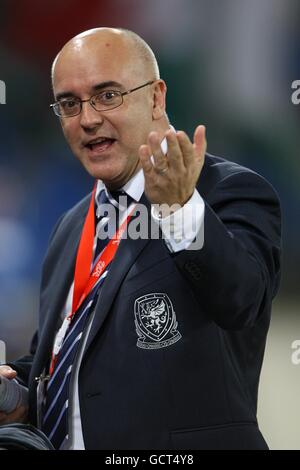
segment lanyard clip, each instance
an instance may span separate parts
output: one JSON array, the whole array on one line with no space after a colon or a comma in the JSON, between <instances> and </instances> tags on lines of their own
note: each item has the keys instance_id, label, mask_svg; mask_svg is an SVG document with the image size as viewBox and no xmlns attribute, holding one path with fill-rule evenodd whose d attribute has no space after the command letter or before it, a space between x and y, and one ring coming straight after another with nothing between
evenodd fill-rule
<instances>
[{"instance_id":1,"label":"lanyard clip","mask_svg":"<svg viewBox=\"0 0 300 470\"><path fill-rule=\"evenodd\" d=\"M49 375L45 375L41 374L40 376L34 378L34 381L38 383L41 382L49 381L50 379L50 375L48 374Z\"/></svg>"}]
</instances>

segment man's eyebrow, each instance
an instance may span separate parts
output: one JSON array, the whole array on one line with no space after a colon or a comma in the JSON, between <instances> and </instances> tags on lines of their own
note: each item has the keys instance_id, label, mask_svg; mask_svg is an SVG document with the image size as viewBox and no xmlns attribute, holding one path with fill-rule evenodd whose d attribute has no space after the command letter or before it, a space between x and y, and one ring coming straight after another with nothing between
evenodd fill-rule
<instances>
[{"instance_id":1,"label":"man's eyebrow","mask_svg":"<svg viewBox=\"0 0 300 470\"><path fill-rule=\"evenodd\" d=\"M124 88L123 85L118 82L114 81L106 81L95 85L92 88L95 92L100 91L103 89L110 87L119 88ZM69 91L65 91L67 92L62 92L57 94L56 97L56 101L58 101L64 98L74 97L77 96L73 93Z\"/></svg>"},{"instance_id":2,"label":"man's eyebrow","mask_svg":"<svg viewBox=\"0 0 300 470\"><path fill-rule=\"evenodd\" d=\"M98 91L105 88L111 87L120 88L124 88L123 85L118 82L114 81L108 81L97 84L92 88L96 91Z\"/></svg>"}]
</instances>

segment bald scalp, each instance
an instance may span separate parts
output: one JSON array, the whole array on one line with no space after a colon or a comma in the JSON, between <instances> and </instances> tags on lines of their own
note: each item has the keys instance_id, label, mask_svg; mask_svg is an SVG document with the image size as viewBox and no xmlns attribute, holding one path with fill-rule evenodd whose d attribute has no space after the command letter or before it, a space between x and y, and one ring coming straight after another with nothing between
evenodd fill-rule
<instances>
[{"instance_id":1,"label":"bald scalp","mask_svg":"<svg viewBox=\"0 0 300 470\"><path fill-rule=\"evenodd\" d=\"M105 42L108 46L110 40L114 41L118 40L124 44L130 51L130 56L132 61L136 62L137 67L144 71L146 76L150 77L156 80L160 78L160 74L158 64L155 55L149 45L137 34L129 30L121 28L110 28L102 27L85 31L77 35L65 44L61 50L54 59L51 70L51 79L53 84L55 69L57 63L64 54L71 50L75 51L77 47L84 47L85 43L96 42Z\"/></svg>"}]
</instances>

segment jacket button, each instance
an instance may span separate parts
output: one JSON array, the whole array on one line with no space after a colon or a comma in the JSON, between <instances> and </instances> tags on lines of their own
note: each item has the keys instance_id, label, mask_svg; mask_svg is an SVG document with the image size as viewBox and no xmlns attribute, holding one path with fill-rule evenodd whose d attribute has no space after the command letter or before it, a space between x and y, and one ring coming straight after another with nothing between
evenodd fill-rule
<instances>
[{"instance_id":1,"label":"jacket button","mask_svg":"<svg viewBox=\"0 0 300 470\"><path fill-rule=\"evenodd\" d=\"M102 393L101 391L97 391L99 392L87 393L86 397L87 395L87 398L93 398L93 397L101 395Z\"/></svg>"}]
</instances>

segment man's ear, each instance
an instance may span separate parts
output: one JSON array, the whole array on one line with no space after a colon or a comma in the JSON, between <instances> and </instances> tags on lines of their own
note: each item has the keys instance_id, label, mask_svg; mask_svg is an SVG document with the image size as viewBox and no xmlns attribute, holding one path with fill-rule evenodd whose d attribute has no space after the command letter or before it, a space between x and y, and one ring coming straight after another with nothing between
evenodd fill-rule
<instances>
[{"instance_id":1,"label":"man's ear","mask_svg":"<svg viewBox=\"0 0 300 470\"><path fill-rule=\"evenodd\" d=\"M165 115L166 107L166 96L167 88L166 83L162 80L157 80L155 83L154 89L153 100L153 105L152 114L153 120L157 120L164 116Z\"/></svg>"}]
</instances>

